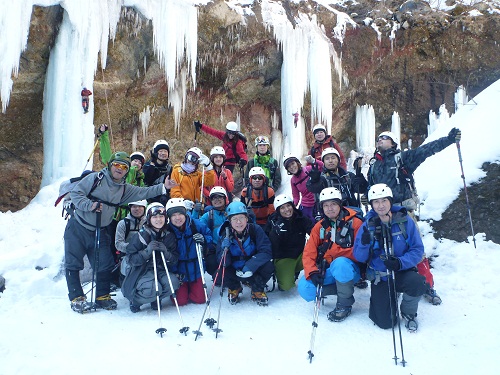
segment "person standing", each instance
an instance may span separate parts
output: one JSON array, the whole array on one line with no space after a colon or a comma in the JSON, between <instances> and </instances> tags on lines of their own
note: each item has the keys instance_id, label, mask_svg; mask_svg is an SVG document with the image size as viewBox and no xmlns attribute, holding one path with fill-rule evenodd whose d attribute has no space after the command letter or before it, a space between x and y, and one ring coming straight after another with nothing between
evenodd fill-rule
<instances>
[{"instance_id":1,"label":"person standing","mask_svg":"<svg viewBox=\"0 0 500 375\"><path fill-rule=\"evenodd\" d=\"M169 181L150 187L138 187L125 183L126 176L130 168L130 159L128 154L124 152L117 152L111 156L108 166L99 172L89 174L80 181L70 193L71 200L74 205L74 213L68 221L64 232L66 280L69 292L68 296L73 310L80 313L87 312L94 308L100 308L108 310L116 309L117 303L110 297L111 272L115 264L110 248L110 237L106 227L112 222L116 207L132 201L141 200L159 195L171 187ZM79 273L84 267L84 258L86 254L92 266L96 273L95 306L88 302L82 288ZM95 238L100 235L99 247L97 250ZM95 256L98 260L96 265Z\"/></svg>"},{"instance_id":2,"label":"person standing","mask_svg":"<svg viewBox=\"0 0 500 375\"><path fill-rule=\"evenodd\" d=\"M205 198L205 206L211 205L210 194L213 187L218 186L224 188L226 195L231 203L233 198L234 181L232 172L224 166L225 160L226 159L225 152L223 148L219 146L216 146L211 149L210 154L210 160L212 163L215 173L215 177L216 181L214 185L205 185L203 194Z\"/></svg>"},{"instance_id":3,"label":"person standing","mask_svg":"<svg viewBox=\"0 0 500 375\"><path fill-rule=\"evenodd\" d=\"M323 151L327 148L335 148L337 151L340 159L339 164L342 169L347 170L347 166L345 157L339 145L336 143L331 135L327 135L327 131L325 126L321 124L316 124L312 130L315 141L311 149L309 154L316 159L321 160Z\"/></svg>"},{"instance_id":4,"label":"person standing","mask_svg":"<svg viewBox=\"0 0 500 375\"><path fill-rule=\"evenodd\" d=\"M81 92L82 101L82 105L84 112L84 114L88 113L89 109L89 98L92 94L92 92L85 87L84 87Z\"/></svg>"},{"instance_id":5,"label":"person standing","mask_svg":"<svg viewBox=\"0 0 500 375\"><path fill-rule=\"evenodd\" d=\"M393 205L393 191L385 184L375 184L368 190L368 199L372 208L367 214L365 220L356 238L354 249L354 256L360 262L368 262L367 279L371 281L371 293L369 313L370 319L378 326L384 329L394 327L397 321L396 310L397 297L394 293L394 283L396 292L403 294L400 310L407 329L414 332L419 328L416 320L419 300L429 287L424 276L419 274L416 267L423 257L424 248L419 231L415 223L408 215L405 208ZM392 272L394 281L390 276Z\"/></svg>"},{"instance_id":6,"label":"person standing","mask_svg":"<svg viewBox=\"0 0 500 375\"><path fill-rule=\"evenodd\" d=\"M255 138L255 142L256 152L255 156L251 159L249 161L246 168L245 177L246 184L248 185L249 181L249 173L252 168L259 167L263 169L267 178L268 184L274 191L278 190L281 184L281 172L277 161L271 157L270 150L270 146L269 137L261 135Z\"/></svg>"}]
</instances>

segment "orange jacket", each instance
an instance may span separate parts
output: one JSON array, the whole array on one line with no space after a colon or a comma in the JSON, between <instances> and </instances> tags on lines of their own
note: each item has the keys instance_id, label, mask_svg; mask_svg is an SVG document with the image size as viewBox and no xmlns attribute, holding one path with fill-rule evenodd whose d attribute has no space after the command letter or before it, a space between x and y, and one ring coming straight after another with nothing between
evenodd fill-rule
<instances>
[{"instance_id":1,"label":"orange jacket","mask_svg":"<svg viewBox=\"0 0 500 375\"><path fill-rule=\"evenodd\" d=\"M202 172L198 170L192 173L188 174L183 171L180 164L176 164L173 168L171 178L179 185L174 187L170 191L170 198L182 198L190 200L194 202L200 199L202 179ZM206 185L213 185L215 182L215 172L212 170L205 172L204 183Z\"/></svg>"},{"instance_id":2,"label":"orange jacket","mask_svg":"<svg viewBox=\"0 0 500 375\"><path fill-rule=\"evenodd\" d=\"M267 205L264 201L264 194L263 190L257 190L252 187L251 190L251 200L247 196L247 192L248 188L244 188L241 194L241 200L247 207L251 207L256 217L256 223L260 225L266 225L268 216L275 212L274 203L274 197L275 199L274 191L271 187L267 187Z\"/></svg>"},{"instance_id":3,"label":"orange jacket","mask_svg":"<svg viewBox=\"0 0 500 375\"><path fill-rule=\"evenodd\" d=\"M352 228L354 232L351 239L351 247L344 248L336 243L334 238L331 238L333 242L330 247L325 253L324 257L328 264L338 257L346 257L356 262L357 262L353 254L354 240L359 229L363 223L359 218L355 217L356 213L354 210L344 207L341 213L345 215L340 222L348 222L352 217ZM310 236L305 246L303 254L303 260L304 274L308 280L310 274L315 271L319 271L317 264L318 247L326 241L325 239L321 239L320 235L323 219L315 224L310 234ZM330 222L328 227L324 233L324 238L332 229ZM337 225L337 233L340 233L339 225Z\"/></svg>"}]
</instances>

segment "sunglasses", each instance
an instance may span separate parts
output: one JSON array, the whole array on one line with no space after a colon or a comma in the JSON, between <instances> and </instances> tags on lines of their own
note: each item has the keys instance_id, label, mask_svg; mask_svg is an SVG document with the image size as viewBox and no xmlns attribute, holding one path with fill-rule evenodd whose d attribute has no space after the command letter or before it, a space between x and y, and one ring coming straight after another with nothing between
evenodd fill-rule
<instances>
[{"instance_id":1,"label":"sunglasses","mask_svg":"<svg viewBox=\"0 0 500 375\"><path fill-rule=\"evenodd\" d=\"M211 200L219 199L223 199L227 198L223 195L217 194L215 194L211 196L210 197Z\"/></svg>"},{"instance_id":2,"label":"sunglasses","mask_svg":"<svg viewBox=\"0 0 500 375\"><path fill-rule=\"evenodd\" d=\"M386 135L381 135L383 136L378 137L378 140L392 140L391 137L390 137Z\"/></svg>"},{"instance_id":3,"label":"sunglasses","mask_svg":"<svg viewBox=\"0 0 500 375\"><path fill-rule=\"evenodd\" d=\"M262 180L265 178L261 176L252 176L251 179L254 180Z\"/></svg>"},{"instance_id":4,"label":"sunglasses","mask_svg":"<svg viewBox=\"0 0 500 375\"><path fill-rule=\"evenodd\" d=\"M166 214L166 210L162 208L153 208L150 212L150 217L161 216L165 216Z\"/></svg>"},{"instance_id":5,"label":"sunglasses","mask_svg":"<svg viewBox=\"0 0 500 375\"><path fill-rule=\"evenodd\" d=\"M196 155L192 154L188 154L186 158L187 160L187 161L191 162L195 164L198 163L199 159Z\"/></svg>"},{"instance_id":6,"label":"sunglasses","mask_svg":"<svg viewBox=\"0 0 500 375\"><path fill-rule=\"evenodd\" d=\"M227 131L227 134L230 135L234 135L238 134L238 132L232 131Z\"/></svg>"},{"instance_id":7,"label":"sunglasses","mask_svg":"<svg viewBox=\"0 0 500 375\"><path fill-rule=\"evenodd\" d=\"M111 166L115 168L123 171L127 171L129 169L128 165L118 162L114 162L110 164L112 165Z\"/></svg>"}]
</instances>

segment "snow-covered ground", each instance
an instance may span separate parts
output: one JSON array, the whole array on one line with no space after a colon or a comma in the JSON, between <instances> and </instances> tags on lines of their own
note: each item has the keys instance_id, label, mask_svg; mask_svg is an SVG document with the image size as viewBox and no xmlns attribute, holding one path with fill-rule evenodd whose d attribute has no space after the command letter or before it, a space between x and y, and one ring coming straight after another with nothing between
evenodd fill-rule
<instances>
[{"instance_id":1,"label":"snow-covered ground","mask_svg":"<svg viewBox=\"0 0 500 375\"><path fill-rule=\"evenodd\" d=\"M440 306L433 306L421 300L418 319L421 326L417 334L402 331L406 368L394 365L391 330L380 330L368 319L369 289L356 291L353 313L345 322L330 323L325 315L334 308L335 300L330 297L321 308L312 364L307 359L312 328L313 304L304 302L295 291L269 293L269 307L259 307L249 300L249 290L245 289L241 304L232 307L223 295L219 321L222 331L218 338L203 324L203 336L195 342L193 332L200 322L205 305L189 305L181 308L183 323L191 328L187 337L178 332L182 326L175 307L169 306L162 311L162 326L168 330L163 339L154 332L160 325L157 314L148 308L135 315L129 311L127 301L117 291L118 310L79 315L70 310L65 280L58 275L63 254L63 234L65 222L60 215L60 208L52 207L59 187L56 183L45 187L27 207L16 213L0 213L0 272L7 280L7 289L0 296L0 374L39 374L169 373L239 374L270 373L302 374L312 372L355 374L444 374L495 373L494 359L499 351L500 326L497 322L500 300L496 277L500 272L500 245L485 241L480 228L476 228L477 250L468 242L457 243L446 239L435 240L426 221L421 223L427 254L437 256L433 262L436 287L445 302ZM479 168L483 161L499 162L500 153L495 141L500 138L496 105L500 100L499 80L451 117L447 127L440 127L430 138L442 136L453 126L461 127L463 135L462 148L464 168L468 184L484 175ZM419 169L416 178L424 203L421 214L427 218L437 218L457 195L462 184L456 147L452 146L427 160ZM217 318L220 291L215 288L211 305L211 316Z\"/></svg>"}]
</instances>

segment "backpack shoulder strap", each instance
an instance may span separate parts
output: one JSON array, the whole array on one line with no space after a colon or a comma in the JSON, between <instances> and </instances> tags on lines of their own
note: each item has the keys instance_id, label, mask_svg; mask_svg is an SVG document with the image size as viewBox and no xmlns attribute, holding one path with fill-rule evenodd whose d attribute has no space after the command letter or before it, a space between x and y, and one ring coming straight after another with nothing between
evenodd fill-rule
<instances>
[{"instance_id":1,"label":"backpack shoulder strap","mask_svg":"<svg viewBox=\"0 0 500 375\"><path fill-rule=\"evenodd\" d=\"M214 224L214 214L213 210L215 209L211 208L213 209L209 211L208 216L208 226L211 232L212 230L213 232Z\"/></svg>"},{"instance_id":2,"label":"backpack shoulder strap","mask_svg":"<svg viewBox=\"0 0 500 375\"><path fill-rule=\"evenodd\" d=\"M131 222L129 218L128 218L124 218L125 226L125 240L130 232L131 224Z\"/></svg>"}]
</instances>

